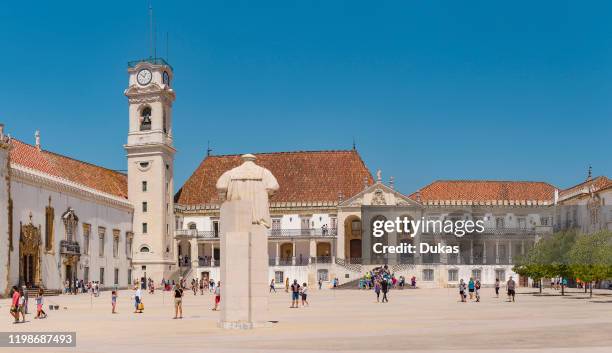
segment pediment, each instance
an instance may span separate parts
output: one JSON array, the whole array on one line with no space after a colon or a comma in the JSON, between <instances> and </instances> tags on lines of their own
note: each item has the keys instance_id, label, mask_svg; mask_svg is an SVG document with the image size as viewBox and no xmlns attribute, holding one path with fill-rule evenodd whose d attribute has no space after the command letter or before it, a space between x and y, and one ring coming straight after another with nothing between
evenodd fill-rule
<instances>
[{"instance_id":1,"label":"pediment","mask_svg":"<svg viewBox=\"0 0 612 353\"><path fill-rule=\"evenodd\" d=\"M378 205L399 206L421 206L421 204L413 200L394 189L380 182L377 182L350 198L342 202L339 206L342 207L352 207Z\"/></svg>"}]
</instances>

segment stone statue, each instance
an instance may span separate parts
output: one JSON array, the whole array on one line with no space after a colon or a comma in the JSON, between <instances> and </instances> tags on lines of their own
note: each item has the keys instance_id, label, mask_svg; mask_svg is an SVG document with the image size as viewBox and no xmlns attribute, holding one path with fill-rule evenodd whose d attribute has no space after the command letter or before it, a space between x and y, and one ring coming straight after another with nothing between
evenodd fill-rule
<instances>
[{"instance_id":1,"label":"stone statue","mask_svg":"<svg viewBox=\"0 0 612 353\"><path fill-rule=\"evenodd\" d=\"M248 154L242 156L243 164L224 173L217 182L216 187L223 201L220 210L220 272L223 296L219 326L226 329L248 329L268 326L268 285L269 281L268 246L268 229L271 223L269 212L269 198L279 187L276 179L269 170L255 164L255 156Z\"/></svg>"},{"instance_id":2,"label":"stone statue","mask_svg":"<svg viewBox=\"0 0 612 353\"><path fill-rule=\"evenodd\" d=\"M250 153L240 156L243 161L241 165L226 172L218 179L216 186L222 200L232 201L241 200L251 201L251 218L252 224L258 224L270 228L271 221L270 221L268 197L274 194L279 188L278 182L269 170L255 164L256 157Z\"/></svg>"}]
</instances>

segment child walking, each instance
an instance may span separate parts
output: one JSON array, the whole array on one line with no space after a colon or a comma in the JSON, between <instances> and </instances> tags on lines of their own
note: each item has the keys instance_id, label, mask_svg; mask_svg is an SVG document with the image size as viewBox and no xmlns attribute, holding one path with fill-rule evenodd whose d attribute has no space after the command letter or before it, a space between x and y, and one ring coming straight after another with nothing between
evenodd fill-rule
<instances>
[{"instance_id":1,"label":"child walking","mask_svg":"<svg viewBox=\"0 0 612 353\"><path fill-rule=\"evenodd\" d=\"M111 294L112 308L112 314L115 314L116 312L117 293L114 289Z\"/></svg>"},{"instance_id":2,"label":"child walking","mask_svg":"<svg viewBox=\"0 0 612 353\"><path fill-rule=\"evenodd\" d=\"M35 299L36 300L37 312L35 319L43 319L47 317L47 315L44 311L43 309L44 303L44 290L41 288L38 289L37 295Z\"/></svg>"}]
</instances>

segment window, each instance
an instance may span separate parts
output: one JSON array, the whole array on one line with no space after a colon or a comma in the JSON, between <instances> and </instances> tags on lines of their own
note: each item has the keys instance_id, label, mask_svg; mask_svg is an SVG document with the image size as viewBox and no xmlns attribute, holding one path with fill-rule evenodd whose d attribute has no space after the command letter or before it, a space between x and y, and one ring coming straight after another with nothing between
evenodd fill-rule
<instances>
[{"instance_id":1,"label":"window","mask_svg":"<svg viewBox=\"0 0 612 353\"><path fill-rule=\"evenodd\" d=\"M142 191L145 192L147 191L147 181L142 181Z\"/></svg>"},{"instance_id":2,"label":"window","mask_svg":"<svg viewBox=\"0 0 612 353\"><path fill-rule=\"evenodd\" d=\"M457 282L458 280L458 270L456 269L452 269L448 270L448 281L451 282Z\"/></svg>"},{"instance_id":3,"label":"window","mask_svg":"<svg viewBox=\"0 0 612 353\"><path fill-rule=\"evenodd\" d=\"M149 247L145 246L143 246L142 248L141 246L140 252L142 253L146 253L150 252L150 251Z\"/></svg>"},{"instance_id":4,"label":"window","mask_svg":"<svg viewBox=\"0 0 612 353\"><path fill-rule=\"evenodd\" d=\"M91 225L87 224L83 224L83 254L88 256L89 252L90 237L91 229Z\"/></svg>"},{"instance_id":5,"label":"window","mask_svg":"<svg viewBox=\"0 0 612 353\"><path fill-rule=\"evenodd\" d=\"M284 281L284 275L283 271L275 271L275 283L281 283L281 285Z\"/></svg>"},{"instance_id":6,"label":"window","mask_svg":"<svg viewBox=\"0 0 612 353\"><path fill-rule=\"evenodd\" d=\"M130 259L131 258L132 250L133 234L130 232L126 232L126 258Z\"/></svg>"},{"instance_id":7,"label":"window","mask_svg":"<svg viewBox=\"0 0 612 353\"><path fill-rule=\"evenodd\" d=\"M521 217L522 218L518 218L518 224L520 229L526 229L526 219Z\"/></svg>"},{"instance_id":8,"label":"window","mask_svg":"<svg viewBox=\"0 0 612 353\"><path fill-rule=\"evenodd\" d=\"M141 113L140 122L140 130L142 131L147 130L151 130L151 116L152 112L150 107L147 106L142 109Z\"/></svg>"},{"instance_id":9,"label":"window","mask_svg":"<svg viewBox=\"0 0 612 353\"><path fill-rule=\"evenodd\" d=\"M119 270L120 269L116 268L114 270L114 284L116 287L119 283Z\"/></svg>"},{"instance_id":10,"label":"window","mask_svg":"<svg viewBox=\"0 0 612 353\"><path fill-rule=\"evenodd\" d=\"M117 258L118 257L118 253L120 236L120 231L118 230L113 230L113 257Z\"/></svg>"},{"instance_id":11,"label":"window","mask_svg":"<svg viewBox=\"0 0 612 353\"><path fill-rule=\"evenodd\" d=\"M65 227L65 240L72 242L76 239L76 233L78 221L78 218L72 208L68 208L68 209L61 217Z\"/></svg>"},{"instance_id":12,"label":"window","mask_svg":"<svg viewBox=\"0 0 612 353\"><path fill-rule=\"evenodd\" d=\"M212 223L213 227L213 231L214 237L219 237L220 228L219 223L219 221L213 221Z\"/></svg>"},{"instance_id":13,"label":"window","mask_svg":"<svg viewBox=\"0 0 612 353\"><path fill-rule=\"evenodd\" d=\"M472 271L472 275L471 277L475 280L480 280L481 278L481 270L479 269L473 269Z\"/></svg>"},{"instance_id":14,"label":"window","mask_svg":"<svg viewBox=\"0 0 612 353\"><path fill-rule=\"evenodd\" d=\"M541 225L544 226L548 226L549 224L549 217L547 216L541 216L540 221Z\"/></svg>"},{"instance_id":15,"label":"window","mask_svg":"<svg viewBox=\"0 0 612 353\"><path fill-rule=\"evenodd\" d=\"M105 242L105 228L101 227L98 228L99 240L99 256L102 257L104 256L105 250L104 252Z\"/></svg>"},{"instance_id":16,"label":"window","mask_svg":"<svg viewBox=\"0 0 612 353\"><path fill-rule=\"evenodd\" d=\"M54 238L53 236L54 232L54 209L50 206L45 207L45 247L47 251L53 250L53 246ZM50 203L50 198L49 201Z\"/></svg>"},{"instance_id":17,"label":"window","mask_svg":"<svg viewBox=\"0 0 612 353\"><path fill-rule=\"evenodd\" d=\"M351 232L353 236L357 236L361 235L361 221L359 220L353 220L351 223Z\"/></svg>"},{"instance_id":18,"label":"window","mask_svg":"<svg viewBox=\"0 0 612 353\"><path fill-rule=\"evenodd\" d=\"M87 266L84 267L83 279L84 283L88 283L89 281L89 267Z\"/></svg>"},{"instance_id":19,"label":"window","mask_svg":"<svg viewBox=\"0 0 612 353\"><path fill-rule=\"evenodd\" d=\"M128 269L127 274L128 287L132 282L132 269Z\"/></svg>"},{"instance_id":20,"label":"window","mask_svg":"<svg viewBox=\"0 0 612 353\"><path fill-rule=\"evenodd\" d=\"M327 269L319 269L317 272L317 277L318 281L324 281L322 282L329 281L329 274Z\"/></svg>"},{"instance_id":21,"label":"window","mask_svg":"<svg viewBox=\"0 0 612 353\"><path fill-rule=\"evenodd\" d=\"M434 273L433 269L424 269L423 272L423 281L433 281L434 279Z\"/></svg>"},{"instance_id":22,"label":"window","mask_svg":"<svg viewBox=\"0 0 612 353\"><path fill-rule=\"evenodd\" d=\"M505 282L505 278L506 278L505 274L505 270L501 269L496 269L495 271L496 275L496 279L499 279L500 282Z\"/></svg>"},{"instance_id":23,"label":"window","mask_svg":"<svg viewBox=\"0 0 612 353\"><path fill-rule=\"evenodd\" d=\"M100 284L104 285L104 269L102 266L100 269L99 277L100 275L99 280Z\"/></svg>"},{"instance_id":24,"label":"window","mask_svg":"<svg viewBox=\"0 0 612 353\"><path fill-rule=\"evenodd\" d=\"M142 210L143 214L145 211L146 213L148 209L148 205L147 202L142 202Z\"/></svg>"},{"instance_id":25,"label":"window","mask_svg":"<svg viewBox=\"0 0 612 353\"><path fill-rule=\"evenodd\" d=\"M142 222L142 232L143 234L147 234L148 230L148 225L145 221L143 224Z\"/></svg>"},{"instance_id":26,"label":"window","mask_svg":"<svg viewBox=\"0 0 612 353\"><path fill-rule=\"evenodd\" d=\"M504 228L504 218L502 217L496 217L496 228L500 229Z\"/></svg>"},{"instance_id":27,"label":"window","mask_svg":"<svg viewBox=\"0 0 612 353\"><path fill-rule=\"evenodd\" d=\"M272 221L272 229L275 230L280 230L281 228L281 219L279 218L273 218Z\"/></svg>"},{"instance_id":28,"label":"window","mask_svg":"<svg viewBox=\"0 0 612 353\"><path fill-rule=\"evenodd\" d=\"M197 230L197 226L196 223L192 222L191 221L188 225L188 229L191 230Z\"/></svg>"},{"instance_id":29,"label":"window","mask_svg":"<svg viewBox=\"0 0 612 353\"><path fill-rule=\"evenodd\" d=\"M300 217L301 219L301 229L310 229L310 217Z\"/></svg>"}]
</instances>

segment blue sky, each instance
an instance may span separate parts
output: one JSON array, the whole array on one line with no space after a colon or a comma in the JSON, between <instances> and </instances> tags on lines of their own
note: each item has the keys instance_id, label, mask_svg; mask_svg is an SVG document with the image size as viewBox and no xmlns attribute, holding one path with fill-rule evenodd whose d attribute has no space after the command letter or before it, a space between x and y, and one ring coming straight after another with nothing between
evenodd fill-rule
<instances>
[{"instance_id":1,"label":"blue sky","mask_svg":"<svg viewBox=\"0 0 612 353\"><path fill-rule=\"evenodd\" d=\"M583 181L590 163L595 174L612 176L612 2L523 1L507 2L477 1L159 1L153 1L158 35L158 55L167 56L175 71L174 135L177 149L175 186L179 188L203 159L209 139L215 154L351 148L353 139L370 170L381 169L385 180L392 174L400 191L409 193L437 179L545 180L562 188ZM148 0L130 1L3 2L0 6L0 64L2 76L0 95L0 119L13 136L32 143L35 128L41 130L43 148L115 169L126 169L124 145L127 131L127 99L122 95L127 83L127 61L148 56ZM165 44L165 32L170 33L169 53Z\"/></svg>"}]
</instances>

